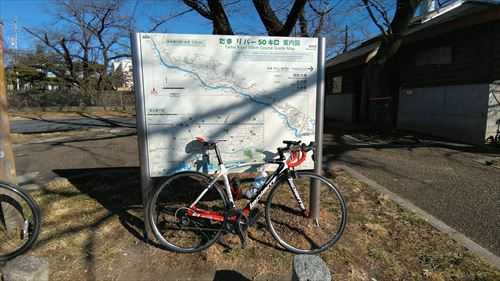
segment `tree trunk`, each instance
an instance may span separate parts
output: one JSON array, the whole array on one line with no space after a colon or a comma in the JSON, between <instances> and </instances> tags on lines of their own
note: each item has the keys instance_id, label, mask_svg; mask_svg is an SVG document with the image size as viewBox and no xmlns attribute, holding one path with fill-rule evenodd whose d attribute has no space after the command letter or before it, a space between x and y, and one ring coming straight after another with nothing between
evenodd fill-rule
<instances>
[{"instance_id":1,"label":"tree trunk","mask_svg":"<svg viewBox=\"0 0 500 281\"><path fill-rule=\"evenodd\" d=\"M213 33L215 34L226 35L231 35L235 34L233 32L227 16L223 7L219 0L208 0L208 4L213 17Z\"/></svg>"},{"instance_id":2,"label":"tree trunk","mask_svg":"<svg viewBox=\"0 0 500 281\"><path fill-rule=\"evenodd\" d=\"M376 62L371 62L367 64L363 74L362 85L361 103L360 118L361 122L370 122L370 98L383 96L383 82L385 81L384 70L385 67L384 64L374 63Z\"/></svg>"},{"instance_id":3,"label":"tree trunk","mask_svg":"<svg viewBox=\"0 0 500 281\"><path fill-rule=\"evenodd\" d=\"M389 79L387 69L387 62L397 54L402 44L403 38L406 32L417 7L423 0L398 0L396 5L397 7L395 15L390 25L388 32L384 33L380 40L380 45L374 57L366 65L363 77L362 88L360 118L362 122L370 121L370 114L374 115L370 110L370 98L375 97L393 96L393 93L390 92L393 87L387 86ZM391 106L397 106L391 100ZM367 5L368 12L370 13L369 5ZM374 21L376 20L372 17Z\"/></svg>"}]
</instances>

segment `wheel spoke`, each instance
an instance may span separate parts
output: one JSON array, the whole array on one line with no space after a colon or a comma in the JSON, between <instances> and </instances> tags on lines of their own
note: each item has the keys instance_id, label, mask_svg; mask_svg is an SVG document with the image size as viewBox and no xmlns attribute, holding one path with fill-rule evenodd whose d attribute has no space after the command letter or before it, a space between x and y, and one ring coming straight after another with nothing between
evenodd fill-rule
<instances>
[{"instance_id":1,"label":"wheel spoke","mask_svg":"<svg viewBox=\"0 0 500 281\"><path fill-rule=\"evenodd\" d=\"M195 217L188 215L188 211L192 203L203 193L197 204L197 208L207 211L214 212L220 212L225 210L226 206L226 199L220 188L216 185L203 194L209 181L206 175L194 172L183 172L175 175L166 180L155 193L149 203L149 219L155 236L162 245L171 250L178 252L194 252L199 251L215 243L223 230L223 222L219 222L199 217Z\"/></svg>"},{"instance_id":2,"label":"wheel spoke","mask_svg":"<svg viewBox=\"0 0 500 281\"><path fill-rule=\"evenodd\" d=\"M23 253L34 243L38 236L40 230L41 216L39 208L35 201L26 192L19 190L16 186L12 186L4 183L0 183L0 214L1 218L0 233L0 261L7 260Z\"/></svg>"},{"instance_id":3,"label":"wheel spoke","mask_svg":"<svg viewBox=\"0 0 500 281\"><path fill-rule=\"evenodd\" d=\"M346 208L344 200L334 185L324 178L308 172L297 172L297 177L292 181L282 180L274 187L269 196L266 208L266 219L272 235L282 246L291 251L297 253L317 253L325 250L336 242L340 237L345 227L346 217ZM299 202L302 201L304 209L309 210L310 190L313 179L319 183L320 195L320 210L318 218L311 218L305 215Z\"/></svg>"}]
</instances>

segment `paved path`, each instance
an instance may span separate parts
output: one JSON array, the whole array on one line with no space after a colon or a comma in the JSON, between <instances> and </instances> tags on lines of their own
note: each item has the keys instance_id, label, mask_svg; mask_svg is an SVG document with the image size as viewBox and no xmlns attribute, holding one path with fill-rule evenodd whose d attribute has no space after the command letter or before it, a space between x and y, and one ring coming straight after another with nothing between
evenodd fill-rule
<instances>
[{"instance_id":1,"label":"paved path","mask_svg":"<svg viewBox=\"0 0 500 281\"><path fill-rule=\"evenodd\" d=\"M491 159L500 156L500 151L485 153L481 153L478 148L464 145L457 145L441 142L430 142L416 143L407 139L399 142L389 142L373 138L367 141L348 134L326 135L326 142L325 153L329 153L329 160L342 162L397 194L409 200L419 207L453 227L500 257L500 169L482 164L485 158Z\"/></svg>"},{"instance_id":2,"label":"paved path","mask_svg":"<svg viewBox=\"0 0 500 281\"><path fill-rule=\"evenodd\" d=\"M14 149L16 160L17 175L21 175L29 173L38 172L36 181L42 183L52 178L60 176L56 170L84 169L105 168L138 167L138 152L137 139L135 135L135 129L125 128L112 128L114 129L96 130L89 131L84 136L74 137L49 139L44 142L44 140L37 140L38 143L15 145Z\"/></svg>"},{"instance_id":3,"label":"paved path","mask_svg":"<svg viewBox=\"0 0 500 281\"><path fill-rule=\"evenodd\" d=\"M31 119L25 118L13 118L10 123L12 133L34 133L51 132L66 131L89 128L104 127L135 127L135 118L115 117L108 117L104 118L96 117L89 118L85 117L75 117L71 118L57 118L43 119L35 118Z\"/></svg>"}]
</instances>

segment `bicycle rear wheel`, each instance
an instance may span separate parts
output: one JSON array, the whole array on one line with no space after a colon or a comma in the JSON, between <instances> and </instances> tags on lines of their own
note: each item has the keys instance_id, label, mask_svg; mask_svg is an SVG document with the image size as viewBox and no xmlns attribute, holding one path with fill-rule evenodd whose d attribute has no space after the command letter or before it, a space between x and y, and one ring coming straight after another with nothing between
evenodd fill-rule
<instances>
[{"instance_id":1,"label":"bicycle rear wheel","mask_svg":"<svg viewBox=\"0 0 500 281\"><path fill-rule=\"evenodd\" d=\"M170 177L156 190L148 204L148 217L153 233L160 244L166 248L172 251L184 253L191 253L201 251L215 243L224 230L227 211L227 202L225 194L219 185L215 184L209 191L205 193L201 199L196 205L196 214L191 214L194 209L189 207L201 194L209 184L210 178L203 174L195 172L181 172ZM224 214L223 220L214 220L196 216L202 211Z\"/></svg>"},{"instance_id":2,"label":"bicycle rear wheel","mask_svg":"<svg viewBox=\"0 0 500 281\"><path fill-rule=\"evenodd\" d=\"M40 232L41 224L41 212L39 207L30 195L14 185L0 181L0 261L8 260L22 254L30 248L36 240Z\"/></svg>"},{"instance_id":3,"label":"bicycle rear wheel","mask_svg":"<svg viewBox=\"0 0 500 281\"><path fill-rule=\"evenodd\" d=\"M266 208L266 220L270 231L274 238L286 249L292 252L302 254L313 254L321 252L327 249L340 239L345 227L347 219L347 210L345 202L342 196L335 186L325 178L319 175L309 172L296 172L296 176L292 179L292 183L296 186L297 193L305 206L306 211L302 211L290 185L286 177L281 178L273 188L268 198ZM319 191L320 211L317 221L309 217L310 210L309 201L311 194L310 188L315 180L318 184Z\"/></svg>"}]
</instances>

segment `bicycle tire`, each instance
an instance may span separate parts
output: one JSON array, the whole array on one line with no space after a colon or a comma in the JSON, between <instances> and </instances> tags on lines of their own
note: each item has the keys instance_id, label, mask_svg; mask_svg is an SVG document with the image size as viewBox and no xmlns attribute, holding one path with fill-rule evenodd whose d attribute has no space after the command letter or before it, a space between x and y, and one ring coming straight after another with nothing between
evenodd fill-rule
<instances>
[{"instance_id":1,"label":"bicycle tire","mask_svg":"<svg viewBox=\"0 0 500 281\"><path fill-rule=\"evenodd\" d=\"M286 177L281 177L271 191L267 200L266 209L266 221L268 228L272 235L282 247L291 252L298 254L316 254L326 250L337 242L344 232L347 221L347 207L343 197L334 184L324 177L311 172L301 171L297 171L294 182L305 206L307 211L305 213L300 210L299 205L292 192ZM320 215L318 219L318 223L315 227L313 221L309 216L309 186L313 180L318 180L321 193L320 202ZM321 239L327 237L326 242L318 243L317 239ZM302 230L299 225L302 220L305 224ZM331 229L322 231L328 227ZM289 191L285 192L287 186ZM326 194L327 190L331 194ZM305 248L309 245L310 249Z\"/></svg>"},{"instance_id":2,"label":"bicycle tire","mask_svg":"<svg viewBox=\"0 0 500 281\"><path fill-rule=\"evenodd\" d=\"M0 181L0 204L2 204L1 208L3 209L5 204L15 209L14 211L21 212L24 220L23 233L27 231L28 233L28 238L21 243L15 250L9 250L5 253L0 253L0 261L4 261L9 260L24 253L31 248L39 236L42 222L42 217L40 208L34 199L26 192L20 189L15 185L6 182ZM31 220L27 223L23 210L23 206L28 206L31 216ZM3 216L3 210L1 210L2 222L6 222ZM6 237L8 231L5 229L2 229ZM5 243L1 242L2 251ZM22 199L22 203L18 201Z\"/></svg>"},{"instance_id":3,"label":"bicycle tire","mask_svg":"<svg viewBox=\"0 0 500 281\"><path fill-rule=\"evenodd\" d=\"M190 203L194 202L203 189L207 186L210 181L210 177L201 173L188 171L175 174L165 180L155 192L148 203L147 210L147 218L152 231L155 237L160 244L168 250L180 253L192 253L201 251L209 247L216 242L225 229L227 217L227 211L229 207L227 196L220 186L216 183L213 189L217 192L207 192L200 201L206 210L211 204L213 209L224 213L224 221L219 223L211 221L207 219L200 219L195 222L196 218L184 216L178 221L182 217L181 211L188 208ZM178 234L169 234L171 239L167 239L162 232L162 226L163 222L160 222L161 211L164 211L174 218L169 222L172 226L177 225L179 232L193 232L194 236L201 236L199 245L191 246L180 245L172 241L177 235L184 244L187 239ZM210 237L205 233L200 233L203 231L198 225L208 223L211 230L206 230L210 232L215 232ZM171 206L165 206L160 202L162 198L168 199ZM186 225L182 230L180 225L186 217L190 225ZM198 233L194 228L198 227ZM183 183L183 186L176 186ZM186 191L186 187L190 189ZM198 190L192 190L198 188Z\"/></svg>"}]
</instances>

